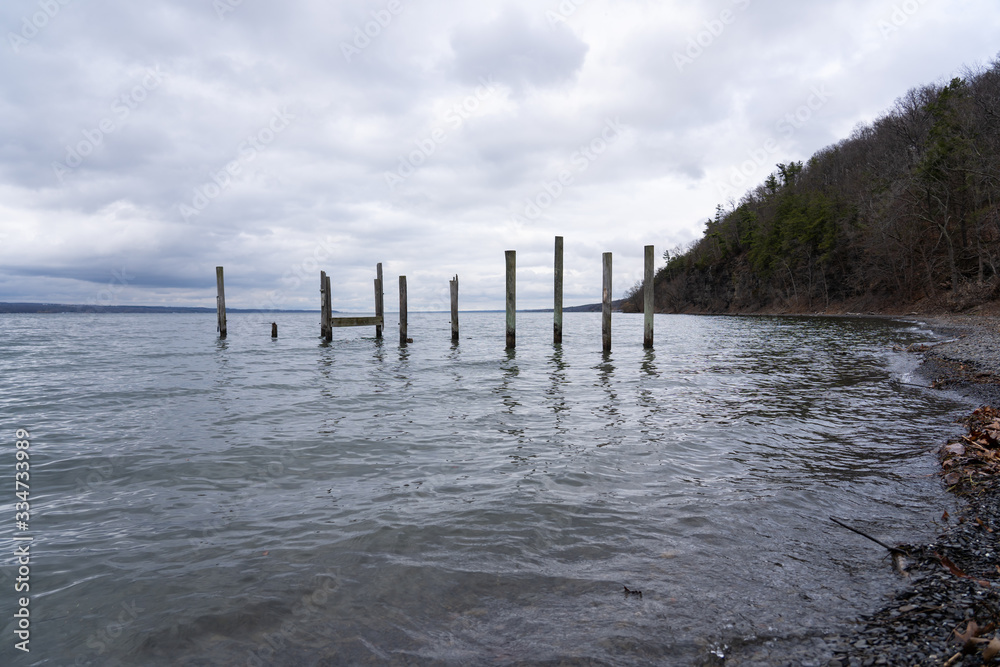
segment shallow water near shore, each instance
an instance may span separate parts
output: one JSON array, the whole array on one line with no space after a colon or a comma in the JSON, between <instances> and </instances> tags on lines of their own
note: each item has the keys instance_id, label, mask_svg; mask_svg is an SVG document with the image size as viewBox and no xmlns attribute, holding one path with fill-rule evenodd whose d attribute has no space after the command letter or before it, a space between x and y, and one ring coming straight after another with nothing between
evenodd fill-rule
<instances>
[{"instance_id":1,"label":"shallow water near shore","mask_svg":"<svg viewBox=\"0 0 1000 667\"><path fill-rule=\"evenodd\" d=\"M701 664L725 653L730 642L822 633L872 609L898 584L882 549L828 521L832 514L888 542L932 537L947 503L929 450L959 429L951 421L967 406L956 396L911 386L918 359L892 347L929 339L931 333L909 324L876 319L656 316L656 349L642 349L642 316L615 315L613 352L600 351L600 314L567 313L563 346L551 345L551 313L519 313L517 351L504 351L503 313L462 314L462 340L452 346L447 314L410 314L411 346L398 348L393 313L384 342L369 329L338 329L330 346L318 340L318 314L230 315L228 340L216 339L214 315L6 315L0 318L0 421L8 486L13 487L15 429L31 431L32 652L17 656L6 620L3 664L88 665L590 664L599 665ZM0 574L0 612L12 619L16 570L6 561ZM13 527L0 540L13 553ZM280 338L270 339L271 319L278 319Z\"/></svg>"}]
</instances>

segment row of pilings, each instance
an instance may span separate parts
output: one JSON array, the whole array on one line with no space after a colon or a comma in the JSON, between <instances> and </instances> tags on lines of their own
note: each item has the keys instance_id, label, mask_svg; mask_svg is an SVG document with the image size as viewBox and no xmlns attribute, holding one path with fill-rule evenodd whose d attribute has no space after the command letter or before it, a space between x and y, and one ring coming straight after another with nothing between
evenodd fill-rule
<instances>
[{"instance_id":1,"label":"row of pilings","mask_svg":"<svg viewBox=\"0 0 1000 667\"><path fill-rule=\"evenodd\" d=\"M382 338L384 327L384 296L382 264L378 262L374 281L375 315L360 317L333 317L330 277L322 270L320 274L321 311L320 337L331 342L333 329L343 327L374 326L376 338ZM643 307L644 317L644 347L653 348L654 272L654 245L644 247ZM553 345L561 345L563 334L563 236L556 236L554 253ZM516 348L516 250L507 250L505 254L506 282L506 348ZM611 351L612 277L612 253L606 251L602 256L602 346L605 351ZM407 287L406 276L399 276L399 340L402 347L413 341L408 336L407 309ZM221 339L227 337L223 267L219 266L217 270L217 301L218 331ZM451 334L453 342L459 342L458 281L457 275L449 281L451 309ZM277 324L272 322L272 337L277 337Z\"/></svg>"}]
</instances>

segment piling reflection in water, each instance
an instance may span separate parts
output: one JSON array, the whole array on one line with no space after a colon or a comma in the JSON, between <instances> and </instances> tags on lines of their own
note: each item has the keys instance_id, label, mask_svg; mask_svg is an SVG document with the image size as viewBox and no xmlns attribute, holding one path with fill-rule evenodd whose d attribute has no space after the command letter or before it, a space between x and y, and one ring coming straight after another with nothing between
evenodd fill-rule
<instances>
[{"instance_id":1,"label":"piling reflection in water","mask_svg":"<svg viewBox=\"0 0 1000 667\"><path fill-rule=\"evenodd\" d=\"M564 361L564 354L560 345L554 345L549 361L550 371L549 375L550 383L546 395L553 414L553 426L557 434L564 435L569 432L570 426L564 422L569 418L570 407L565 393L568 382L567 374L570 366Z\"/></svg>"}]
</instances>

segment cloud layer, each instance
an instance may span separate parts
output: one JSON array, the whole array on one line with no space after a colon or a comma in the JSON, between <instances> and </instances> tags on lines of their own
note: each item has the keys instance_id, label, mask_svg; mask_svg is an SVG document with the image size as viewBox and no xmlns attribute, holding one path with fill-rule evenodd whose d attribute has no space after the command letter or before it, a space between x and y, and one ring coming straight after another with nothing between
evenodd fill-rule
<instances>
[{"instance_id":1,"label":"cloud layer","mask_svg":"<svg viewBox=\"0 0 1000 667\"><path fill-rule=\"evenodd\" d=\"M598 301L602 251L615 252L615 296L641 277L642 245L657 244L657 252L695 238L715 209L762 180L776 163L802 159L877 116L910 87L961 74L961 67L991 60L1000 50L1000 7L988 0L797 3L727 0L700 3L592 0L459 3L440 0L311 1L209 0L136 3L108 0L17 0L0 7L6 43L0 46L0 301L213 306L215 265L226 266L228 306L318 307L318 270L332 274L336 309L370 310L373 267L383 261L388 279L407 274L412 309L446 309L448 278L461 275L463 308L502 308L503 250L519 250L519 307L550 306L553 236L566 237L566 304Z\"/></svg>"}]
</instances>

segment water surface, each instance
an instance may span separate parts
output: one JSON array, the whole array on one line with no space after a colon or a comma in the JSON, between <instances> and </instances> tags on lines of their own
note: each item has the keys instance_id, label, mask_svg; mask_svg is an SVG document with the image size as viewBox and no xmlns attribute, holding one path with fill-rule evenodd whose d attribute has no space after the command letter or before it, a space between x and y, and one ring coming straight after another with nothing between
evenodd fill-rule
<instances>
[{"instance_id":1,"label":"water surface","mask_svg":"<svg viewBox=\"0 0 1000 667\"><path fill-rule=\"evenodd\" d=\"M305 665L700 664L736 641L815 635L870 610L898 584L880 549L827 521L833 514L889 542L930 536L945 505L929 449L957 429L951 422L964 406L953 396L912 387L915 358L892 348L928 338L929 331L881 320L657 316L656 349L643 350L641 316L615 316L613 352L600 351L600 314L567 314L563 346L551 345L551 315L519 313L517 351L504 351L503 312L462 315L462 340L452 346L447 314L410 315L411 345L401 349L392 326L383 342L369 329L339 329L329 346L318 340L318 315L230 315L228 340L217 340L213 315L6 315L0 318L0 431L6 441L1 469L13 488L13 438L17 427L32 433L32 653L17 656L7 622L0 654L8 665ZM0 612L11 619L15 570L7 560L1 578ZM280 339L270 340L271 318L278 317ZM624 586L642 591L642 599L623 595ZM0 539L11 554L13 528Z\"/></svg>"}]
</instances>

